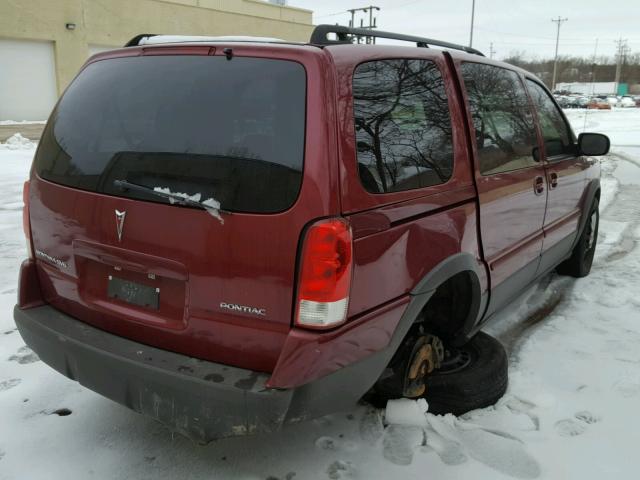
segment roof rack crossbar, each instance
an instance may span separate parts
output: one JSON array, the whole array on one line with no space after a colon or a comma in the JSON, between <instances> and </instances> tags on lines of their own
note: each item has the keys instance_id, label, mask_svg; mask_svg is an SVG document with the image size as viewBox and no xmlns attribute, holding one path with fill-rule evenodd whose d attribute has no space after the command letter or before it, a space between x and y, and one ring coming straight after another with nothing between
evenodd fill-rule
<instances>
[{"instance_id":1,"label":"roof rack crossbar","mask_svg":"<svg viewBox=\"0 0 640 480\"><path fill-rule=\"evenodd\" d=\"M355 38L385 38L415 43L417 47L427 48L431 45L451 49L460 50L472 54L484 56L482 52L474 48L448 42L427 38L390 32L361 28L355 28L337 25L331 25L325 24L316 26L312 33L310 43L317 45L329 45L352 44ZM332 33L336 35L336 39L329 39L327 35Z\"/></svg>"}]
</instances>

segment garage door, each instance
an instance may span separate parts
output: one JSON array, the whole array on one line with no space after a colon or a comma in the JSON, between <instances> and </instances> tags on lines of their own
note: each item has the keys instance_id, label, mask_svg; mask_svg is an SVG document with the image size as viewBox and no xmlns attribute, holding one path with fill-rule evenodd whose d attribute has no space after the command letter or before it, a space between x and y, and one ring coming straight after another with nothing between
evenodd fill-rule
<instances>
[{"instance_id":1,"label":"garage door","mask_svg":"<svg viewBox=\"0 0 640 480\"><path fill-rule=\"evenodd\" d=\"M0 39L0 68L2 72L0 76L0 120L46 120L55 103L57 96L53 42L44 42Z\"/></svg>"}]
</instances>

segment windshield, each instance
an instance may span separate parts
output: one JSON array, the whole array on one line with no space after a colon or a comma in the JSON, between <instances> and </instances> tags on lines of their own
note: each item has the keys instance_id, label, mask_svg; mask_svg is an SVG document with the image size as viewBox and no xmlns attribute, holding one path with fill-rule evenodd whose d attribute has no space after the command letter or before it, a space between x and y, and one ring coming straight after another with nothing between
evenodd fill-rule
<instances>
[{"instance_id":1,"label":"windshield","mask_svg":"<svg viewBox=\"0 0 640 480\"><path fill-rule=\"evenodd\" d=\"M295 202L301 185L304 149L306 78L303 66L291 61L240 57L194 56L181 55L115 58L91 63L71 85L54 111L43 135L35 164L38 175L50 181L90 191L166 203L167 199L138 190L122 190L113 185L116 179L147 187L215 199L227 211L270 213L286 210Z\"/></svg>"}]
</instances>

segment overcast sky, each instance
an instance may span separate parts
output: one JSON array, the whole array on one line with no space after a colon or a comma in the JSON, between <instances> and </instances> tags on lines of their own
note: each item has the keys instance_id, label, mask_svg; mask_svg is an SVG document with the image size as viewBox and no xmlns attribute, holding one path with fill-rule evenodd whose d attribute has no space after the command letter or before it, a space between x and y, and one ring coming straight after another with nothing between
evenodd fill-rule
<instances>
[{"instance_id":1,"label":"overcast sky","mask_svg":"<svg viewBox=\"0 0 640 480\"><path fill-rule=\"evenodd\" d=\"M640 0L530 0L476 0L476 10L473 46L484 52L488 57L491 41L495 52L494 58L502 59L513 51L526 51L529 57L551 58L554 54L556 31L556 24L550 20L559 16L569 18L561 25L559 53L592 56L598 39L597 55L614 55L616 50L615 40L621 37L628 39L628 44L632 52L640 52ZM313 20L314 24L326 23L347 25L350 17L346 9L363 7L372 4L382 8L377 12L379 29L419 35L468 45L472 0L327 0L323 1L301 0L289 0L289 5L314 10Z\"/></svg>"}]
</instances>

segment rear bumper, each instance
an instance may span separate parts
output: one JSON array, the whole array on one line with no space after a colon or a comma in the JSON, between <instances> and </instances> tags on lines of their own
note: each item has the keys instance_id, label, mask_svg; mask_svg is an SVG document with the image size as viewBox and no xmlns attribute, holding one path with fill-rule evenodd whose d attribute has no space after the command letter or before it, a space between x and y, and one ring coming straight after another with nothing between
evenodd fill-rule
<instances>
[{"instance_id":1,"label":"rear bumper","mask_svg":"<svg viewBox=\"0 0 640 480\"><path fill-rule=\"evenodd\" d=\"M135 411L154 418L172 429L201 443L224 437L276 431L287 419L295 390L266 389L264 385L269 375L196 359L151 347L122 338L87 325L48 305L23 310L17 307L13 310L15 321L24 340L39 356L49 366L86 387Z\"/></svg>"},{"instance_id":2,"label":"rear bumper","mask_svg":"<svg viewBox=\"0 0 640 480\"><path fill-rule=\"evenodd\" d=\"M49 366L86 387L135 411L153 418L201 444L224 437L273 432L286 425L353 408L364 393L369 390L386 366L407 329L397 331L392 345L311 382L290 389L266 388L267 374L201 360L138 343L92 327L48 305L29 308L14 307L14 320L25 342ZM312 368L314 362L302 357L299 368Z\"/></svg>"}]
</instances>

